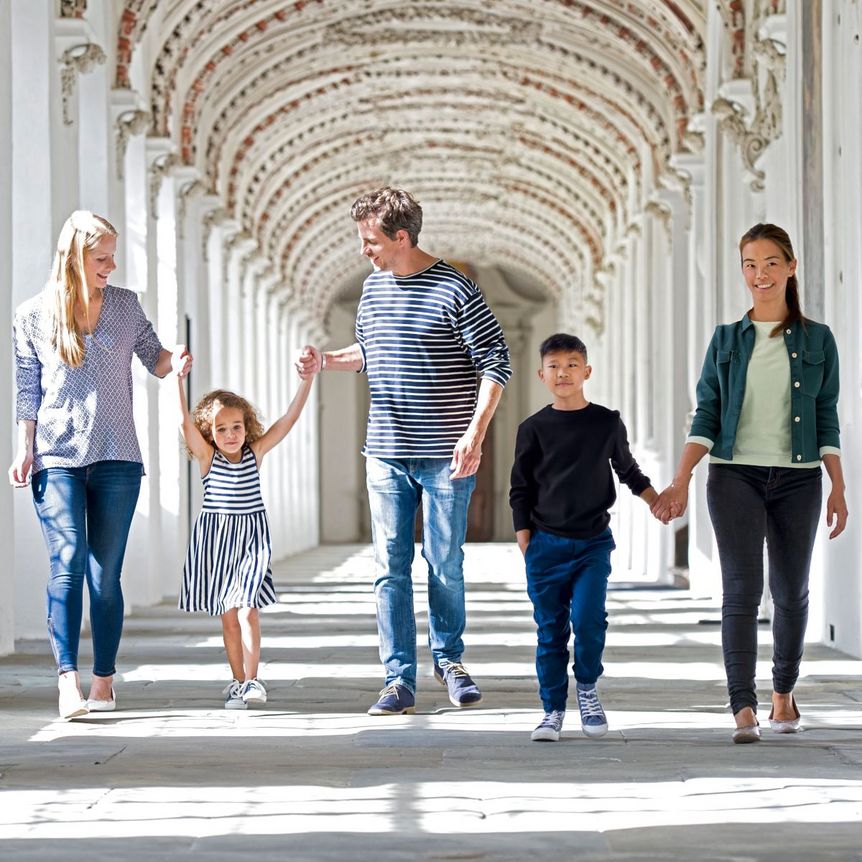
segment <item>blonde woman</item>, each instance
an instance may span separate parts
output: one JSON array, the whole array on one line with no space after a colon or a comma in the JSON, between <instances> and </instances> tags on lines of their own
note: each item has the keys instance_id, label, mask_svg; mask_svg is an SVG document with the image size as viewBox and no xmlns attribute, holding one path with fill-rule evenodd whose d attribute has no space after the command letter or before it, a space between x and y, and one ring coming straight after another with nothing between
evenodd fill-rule
<instances>
[{"instance_id":1,"label":"blonde woman","mask_svg":"<svg viewBox=\"0 0 862 862\"><path fill-rule=\"evenodd\" d=\"M117 703L113 680L123 621L123 600L120 579L127 539L139 492L143 467L133 420L131 362L135 353L150 373L162 378L173 369L183 376L191 366L191 357L182 345L171 352L163 348L133 291L107 285L115 264L117 232L108 221L88 211L75 211L65 222L59 236L51 276L43 292L17 308L14 323L17 393L18 448L8 476L13 487L30 486L51 561L47 592L47 620L50 642L57 662L60 716L68 720L95 711L113 711ZM90 618L94 655L92 680L87 700L83 696L77 667L84 581L90 595Z\"/></svg>"}]
</instances>

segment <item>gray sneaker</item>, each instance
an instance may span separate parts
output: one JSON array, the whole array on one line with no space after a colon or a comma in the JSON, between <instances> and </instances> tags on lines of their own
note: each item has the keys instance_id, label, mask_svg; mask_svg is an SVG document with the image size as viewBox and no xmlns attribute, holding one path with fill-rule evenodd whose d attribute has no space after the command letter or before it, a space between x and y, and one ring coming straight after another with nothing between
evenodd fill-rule
<instances>
[{"instance_id":1,"label":"gray sneaker","mask_svg":"<svg viewBox=\"0 0 862 862\"><path fill-rule=\"evenodd\" d=\"M585 685L577 683L577 696L583 731L586 736L596 738L604 736L608 731L607 719L598 696L595 684Z\"/></svg>"},{"instance_id":2,"label":"gray sneaker","mask_svg":"<svg viewBox=\"0 0 862 862\"><path fill-rule=\"evenodd\" d=\"M565 711L555 710L550 712L545 713L544 717L540 723L531 734L531 741L551 741L555 742L559 740L565 715Z\"/></svg>"},{"instance_id":3,"label":"gray sneaker","mask_svg":"<svg viewBox=\"0 0 862 862\"><path fill-rule=\"evenodd\" d=\"M234 680L223 689L224 701L224 709L244 710L248 707L242 696L243 684L237 680Z\"/></svg>"}]
</instances>

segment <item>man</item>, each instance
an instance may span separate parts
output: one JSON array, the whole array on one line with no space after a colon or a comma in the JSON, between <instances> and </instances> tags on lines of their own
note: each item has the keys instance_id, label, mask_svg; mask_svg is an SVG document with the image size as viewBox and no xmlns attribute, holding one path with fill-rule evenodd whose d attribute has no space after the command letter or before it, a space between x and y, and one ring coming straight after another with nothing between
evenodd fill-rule
<instances>
[{"instance_id":1,"label":"man","mask_svg":"<svg viewBox=\"0 0 862 862\"><path fill-rule=\"evenodd\" d=\"M449 264L421 250L417 245L423 210L408 192L386 187L360 197L351 207L351 216L357 224L362 254L371 260L375 271L366 279L357 312L355 345L327 353L308 346L297 364L302 376L321 370L366 371L372 395L365 448L368 489L377 572L375 587L381 660L385 669L385 685L369 715L397 715L415 712L416 672L416 631L411 574L414 520L421 499L423 507L423 556L428 564L429 638L436 680L447 686L450 700L458 708L479 705L483 695L461 663L465 614L462 547L466 537L467 511L481 457L481 445L511 371L508 351L500 326L474 283Z\"/></svg>"}]
</instances>

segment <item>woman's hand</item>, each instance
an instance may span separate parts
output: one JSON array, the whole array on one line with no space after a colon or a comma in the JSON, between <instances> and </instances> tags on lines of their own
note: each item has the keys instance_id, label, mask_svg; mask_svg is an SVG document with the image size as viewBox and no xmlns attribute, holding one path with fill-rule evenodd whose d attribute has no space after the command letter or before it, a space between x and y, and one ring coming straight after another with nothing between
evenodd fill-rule
<instances>
[{"instance_id":1,"label":"woman's hand","mask_svg":"<svg viewBox=\"0 0 862 862\"><path fill-rule=\"evenodd\" d=\"M24 419L18 421L17 434L18 438L17 453L8 471L9 482L13 487L20 488L26 487L29 483L31 478L30 474L34 459L34 450L36 426L36 420Z\"/></svg>"},{"instance_id":2,"label":"woman's hand","mask_svg":"<svg viewBox=\"0 0 862 862\"><path fill-rule=\"evenodd\" d=\"M185 345L177 345L171 353L171 371L181 378L186 376L190 372L193 362L193 358Z\"/></svg>"},{"instance_id":3,"label":"woman's hand","mask_svg":"<svg viewBox=\"0 0 862 862\"><path fill-rule=\"evenodd\" d=\"M10 483L13 487L20 488L27 487L30 481L30 473L33 462L33 455L32 450L19 451L8 471L8 475Z\"/></svg>"},{"instance_id":4,"label":"woman's hand","mask_svg":"<svg viewBox=\"0 0 862 862\"><path fill-rule=\"evenodd\" d=\"M829 539L833 539L844 531L848 516L848 511L844 493L842 489L833 488L828 498L827 503L826 522L828 527L833 527L829 535Z\"/></svg>"},{"instance_id":5,"label":"woman's hand","mask_svg":"<svg viewBox=\"0 0 862 862\"><path fill-rule=\"evenodd\" d=\"M668 524L673 519L682 516L686 510L688 497L688 483L675 481L660 493L650 507L651 513L664 524Z\"/></svg>"}]
</instances>

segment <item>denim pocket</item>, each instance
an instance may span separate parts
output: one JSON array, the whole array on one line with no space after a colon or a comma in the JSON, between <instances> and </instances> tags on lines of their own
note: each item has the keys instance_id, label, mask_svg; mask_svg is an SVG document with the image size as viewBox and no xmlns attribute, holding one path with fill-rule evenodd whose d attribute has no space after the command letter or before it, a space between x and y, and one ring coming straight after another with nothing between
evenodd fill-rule
<instances>
[{"instance_id":1,"label":"denim pocket","mask_svg":"<svg viewBox=\"0 0 862 862\"><path fill-rule=\"evenodd\" d=\"M802 351L802 390L803 394L814 397L818 396L822 383L824 374L825 356L824 351Z\"/></svg>"}]
</instances>

